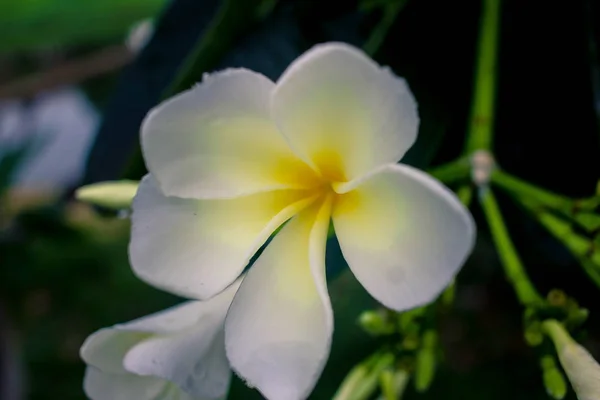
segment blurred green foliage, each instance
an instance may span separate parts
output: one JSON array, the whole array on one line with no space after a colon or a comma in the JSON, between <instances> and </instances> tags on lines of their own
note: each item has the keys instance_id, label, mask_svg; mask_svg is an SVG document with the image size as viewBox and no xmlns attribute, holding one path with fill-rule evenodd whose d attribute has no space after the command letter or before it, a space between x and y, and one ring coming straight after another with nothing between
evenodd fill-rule
<instances>
[{"instance_id":1,"label":"blurred green foliage","mask_svg":"<svg viewBox=\"0 0 600 400\"><path fill-rule=\"evenodd\" d=\"M144 19L154 17L164 4L166 0L88 0L84 1L70 0L9 0L0 2L0 53L29 51L50 48L58 48L85 45L95 45L126 38L125 36L134 23Z\"/></svg>"}]
</instances>

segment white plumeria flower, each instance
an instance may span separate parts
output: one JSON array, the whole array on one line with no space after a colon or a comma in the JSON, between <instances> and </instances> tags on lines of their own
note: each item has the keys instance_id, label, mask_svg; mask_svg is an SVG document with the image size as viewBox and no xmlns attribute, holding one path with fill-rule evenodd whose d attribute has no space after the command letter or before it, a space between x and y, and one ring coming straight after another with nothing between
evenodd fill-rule
<instances>
[{"instance_id":1,"label":"white plumeria flower","mask_svg":"<svg viewBox=\"0 0 600 400\"><path fill-rule=\"evenodd\" d=\"M245 69L233 69L207 76L201 84L157 106L146 118L141 129L142 149L150 174L143 179L133 204L130 260L137 275L150 284L181 295L203 299L219 292L239 275L253 255L277 228L290 218L249 271L229 310L225 325L227 355L235 371L270 400L293 400L306 398L314 386L328 357L334 322L325 277L325 243L331 218L344 256L355 276L375 298L391 309L402 310L431 302L452 279L473 247L475 229L472 217L452 192L430 176L407 165L395 164L415 141L419 122L416 103L405 81L377 65L361 51L344 43L319 44L292 63L276 84L264 76Z\"/></svg>"},{"instance_id":2,"label":"white plumeria flower","mask_svg":"<svg viewBox=\"0 0 600 400\"><path fill-rule=\"evenodd\" d=\"M563 325L555 320L548 320L543 323L546 331L551 338L554 344L562 366L566 373L573 387L579 400L600 400L600 366L587 350L573 339Z\"/></svg>"},{"instance_id":3,"label":"white plumeria flower","mask_svg":"<svg viewBox=\"0 0 600 400\"><path fill-rule=\"evenodd\" d=\"M225 399L231 378L231 370L225 354L224 337L224 319L239 284L239 280L219 294L207 301L190 301L161 312L126 323L99 330L87 338L81 349L81 357L88 364L84 380L84 391L91 400L204 400Z\"/></svg>"}]
</instances>

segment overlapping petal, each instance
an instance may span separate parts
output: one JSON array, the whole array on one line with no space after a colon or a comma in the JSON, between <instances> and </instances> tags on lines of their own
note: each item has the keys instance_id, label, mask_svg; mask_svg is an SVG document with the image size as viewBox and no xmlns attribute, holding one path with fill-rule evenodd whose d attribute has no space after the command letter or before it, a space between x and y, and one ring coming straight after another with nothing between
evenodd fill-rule
<instances>
[{"instance_id":1,"label":"overlapping petal","mask_svg":"<svg viewBox=\"0 0 600 400\"><path fill-rule=\"evenodd\" d=\"M268 104L274 85L269 79L260 74L245 69L232 69L207 76L198 86L159 105L149 113L142 125L141 140L144 157L149 171L156 178L163 193L167 195L188 198L229 198L269 190L285 188L301 188L312 185L310 169L293 154L270 118Z\"/></svg>"},{"instance_id":2,"label":"overlapping petal","mask_svg":"<svg viewBox=\"0 0 600 400\"><path fill-rule=\"evenodd\" d=\"M84 386L87 394L94 400L134 398L144 400L157 399L219 399L226 394L230 381L231 371L225 355L224 338L224 318L242 278L208 301L192 301L156 314L99 331L91 335L82 346L81 356L88 365Z\"/></svg>"},{"instance_id":3,"label":"overlapping petal","mask_svg":"<svg viewBox=\"0 0 600 400\"><path fill-rule=\"evenodd\" d=\"M157 378L136 376L131 374L119 374L102 371L94 367L87 367L84 379L84 390L89 399L96 400L130 400L134 399L145 400L169 399L162 396L166 389L166 383L162 380Z\"/></svg>"},{"instance_id":4,"label":"overlapping petal","mask_svg":"<svg viewBox=\"0 0 600 400\"><path fill-rule=\"evenodd\" d=\"M272 114L282 132L287 138L294 150L309 163L317 168L327 179L339 182L350 181L384 164L397 162L415 141L419 121L416 103L405 81L395 76L389 69L380 67L360 50L342 43L331 43L317 46L307 52L290 65L278 82L271 101Z\"/></svg>"},{"instance_id":5,"label":"overlapping petal","mask_svg":"<svg viewBox=\"0 0 600 400\"><path fill-rule=\"evenodd\" d=\"M123 365L123 360L128 351L136 344L145 339L151 336L151 332L143 331L128 330L124 331L112 328L103 328L89 336L82 346L80 354L82 359L88 364L102 371L117 374L128 374Z\"/></svg>"},{"instance_id":6,"label":"overlapping petal","mask_svg":"<svg viewBox=\"0 0 600 400\"><path fill-rule=\"evenodd\" d=\"M306 205L308 192L296 190L283 190L256 194L233 199L209 200L196 200L167 197L162 194L151 176L146 176L141 183L133 205L131 241L129 247L130 259L133 269L140 278L152 285L186 297L206 299L220 292L238 277L249 260L274 230Z\"/></svg>"},{"instance_id":7,"label":"overlapping petal","mask_svg":"<svg viewBox=\"0 0 600 400\"><path fill-rule=\"evenodd\" d=\"M250 270L235 297L226 320L226 351L232 366L250 385L255 387L267 398L273 400L299 400L308 397L320 374L328 356L332 331L332 313L326 285L324 264L326 236L329 224L331 202L328 198L324 203L312 206L285 225Z\"/></svg>"},{"instance_id":8,"label":"overlapping petal","mask_svg":"<svg viewBox=\"0 0 600 400\"><path fill-rule=\"evenodd\" d=\"M179 388L188 393L193 393L201 397L213 399L219 397L226 392L229 386L231 370L225 354L224 337L224 331L210 332L216 321L201 321L194 327L175 335L154 337L139 343L129 350L124 360L124 365L127 370L141 376L156 376L167 380L176 384Z\"/></svg>"},{"instance_id":9,"label":"overlapping petal","mask_svg":"<svg viewBox=\"0 0 600 400\"><path fill-rule=\"evenodd\" d=\"M338 197L332 216L336 233L344 256L356 277L372 296L389 308L403 310L424 304L432 300L449 284L464 262L474 244L475 226L470 214L451 191L423 172L405 165L391 165L358 185L355 189Z\"/></svg>"}]
</instances>

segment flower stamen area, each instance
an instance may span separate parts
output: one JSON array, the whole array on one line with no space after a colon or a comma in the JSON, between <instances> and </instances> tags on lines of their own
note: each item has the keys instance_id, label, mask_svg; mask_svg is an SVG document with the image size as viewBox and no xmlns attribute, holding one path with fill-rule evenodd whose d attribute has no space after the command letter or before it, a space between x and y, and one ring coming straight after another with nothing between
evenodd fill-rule
<instances>
[{"instance_id":1,"label":"flower stamen area","mask_svg":"<svg viewBox=\"0 0 600 400\"><path fill-rule=\"evenodd\" d=\"M316 201L322 201L327 197L331 197L334 205L337 201L338 197L342 196L335 191L335 186L347 182L346 174L339 153L332 151L320 151L314 155L311 159L314 169L311 168L309 174L314 174L310 179L314 184L309 190L311 198L313 195ZM309 179L304 180L309 182Z\"/></svg>"}]
</instances>

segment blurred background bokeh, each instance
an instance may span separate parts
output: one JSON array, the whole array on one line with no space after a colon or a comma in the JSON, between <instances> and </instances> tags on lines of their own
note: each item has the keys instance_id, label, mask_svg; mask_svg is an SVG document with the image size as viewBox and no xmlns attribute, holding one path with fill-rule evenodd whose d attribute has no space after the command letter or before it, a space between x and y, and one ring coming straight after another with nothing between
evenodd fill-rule
<instances>
[{"instance_id":1,"label":"blurred background bokeh","mask_svg":"<svg viewBox=\"0 0 600 400\"><path fill-rule=\"evenodd\" d=\"M4 0L0 2L0 400L84 399L82 384L84 365L77 354L85 337L97 329L157 311L181 300L139 282L130 271L127 255L129 221L123 216L73 201L73 190L83 184L123 178L138 179L145 173L138 142L139 125L146 112L166 95L200 81L203 73L227 67L247 67L275 80L292 60L316 43L335 40L367 48L376 60L406 78L419 103L421 124L418 141L404 161L423 169L452 160L462 151L473 86L474 62L481 9L481 0L328 0ZM575 198L592 195L600 174L600 5L593 1L502 0L495 153L503 169L538 185ZM477 248L458 278L455 305L440 321L444 358L430 391L420 395L409 387L406 399L546 399L538 359L523 340L522 310L504 276L479 208L472 208L480 228ZM569 252L517 207L499 195L513 239L531 277L542 294L559 287L591 311L581 342L595 355L600 356L600 290L587 277ZM361 330L356 321L361 311L375 304L348 271L333 239L327 257L336 324L332 356L311 399L330 399L349 369L377 346L377 342ZM235 379L229 399L260 399L259 395Z\"/></svg>"}]
</instances>

